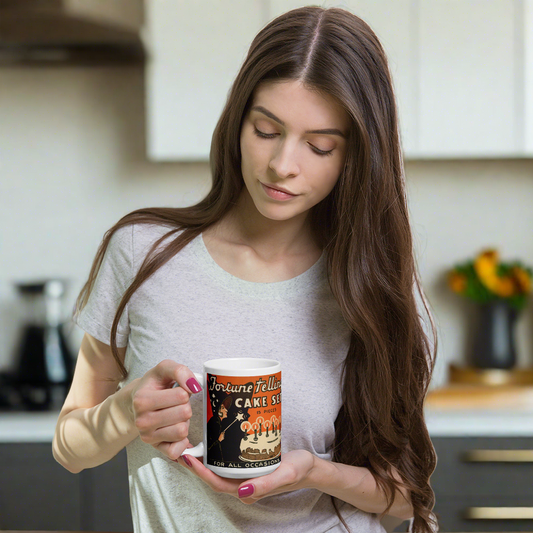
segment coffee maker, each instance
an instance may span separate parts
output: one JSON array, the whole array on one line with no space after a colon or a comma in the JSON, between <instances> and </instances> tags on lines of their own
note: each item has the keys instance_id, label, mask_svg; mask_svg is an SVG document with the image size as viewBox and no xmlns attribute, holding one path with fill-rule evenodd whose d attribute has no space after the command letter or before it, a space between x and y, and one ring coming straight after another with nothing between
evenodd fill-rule
<instances>
[{"instance_id":1,"label":"coffee maker","mask_svg":"<svg viewBox=\"0 0 533 533\"><path fill-rule=\"evenodd\" d=\"M23 323L21 328L20 339L15 355L16 366L14 380L23 410L59 410L64 402L72 380L74 359L65 339L62 309L62 299L66 284L64 280L56 279L50 279L32 283L17 283L16 287L23 305Z\"/></svg>"}]
</instances>

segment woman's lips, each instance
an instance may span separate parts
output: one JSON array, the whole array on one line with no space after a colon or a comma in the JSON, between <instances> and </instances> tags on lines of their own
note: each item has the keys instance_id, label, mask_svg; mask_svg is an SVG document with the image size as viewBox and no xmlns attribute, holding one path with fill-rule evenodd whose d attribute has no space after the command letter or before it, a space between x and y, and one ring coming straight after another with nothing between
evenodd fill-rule
<instances>
[{"instance_id":1,"label":"woman's lips","mask_svg":"<svg viewBox=\"0 0 533 533\"><path fill-rule=\"evenodd\" d=\"M294 198L299 195L297 195L289 194L267 186L262 183L261 184L265 192L270 198L278 200L288 200Z\"/></svg>"}]
</instances>

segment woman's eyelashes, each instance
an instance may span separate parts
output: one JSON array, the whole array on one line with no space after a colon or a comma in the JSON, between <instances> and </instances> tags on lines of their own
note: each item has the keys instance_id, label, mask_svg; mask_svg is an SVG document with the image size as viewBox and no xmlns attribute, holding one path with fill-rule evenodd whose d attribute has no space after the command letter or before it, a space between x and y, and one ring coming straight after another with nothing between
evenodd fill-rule
<instances>
[{"instance_id":1,"label":"woman's eyelashes","mask_svg":"<svg viewBox=\"0 0 533 533\"><path fill-rule=\"evenodd\" d=\"M261 138L265 138L269 139L273 138L278 134L270 134L264 133L260 131L254 126L254 132L257 136ZM332 155L333 149L328 151L326 151L320 150L312 145L309 145L316 154L322 156L328 156Z\"/></svg>"}]
</instances>

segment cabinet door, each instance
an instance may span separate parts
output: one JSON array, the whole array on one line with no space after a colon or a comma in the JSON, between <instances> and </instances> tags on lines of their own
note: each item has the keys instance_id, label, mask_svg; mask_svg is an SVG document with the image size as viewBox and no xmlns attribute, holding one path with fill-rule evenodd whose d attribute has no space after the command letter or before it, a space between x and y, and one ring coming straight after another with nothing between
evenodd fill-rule
<instances>
[{"instance_id":1,"label":"cabinet door","mask_svg":"<svg viewBox=\"0 0 533 533\"><path fill-rule=\"evenodd\" d=\"M119 454L109 461L95 468L83 471L84 477L83 483L85 497L84 506L86 515L89 520L90 529L94 531L119 532L133 531L129 493L126 449L123 449Z\"/></svg>"},{"instance_id":2,"label":"cabinet door","mask_svg":"<svg viewBox=\"0 0 533 533\"><path fill-rule=\"evenodd\" d=\"M81 518L82 499L81 480L80 475L74 475L66 470L56 462L52 455L51 443L43 443L19 444L5 443L0 445L0 528L16 530L81 530L84 525Z\"/></svg>"},{"instance_id":3,"label":"cabinet door","mask_svg":"<svg viewBox=\"0 0 533 533\"><path fill-rule=\"evenodd\" d=\"M514 508L518 507L526 510L531 517L532 503L530 498L522 497L507 498L492 496L488 496L482 499L476 496L461 496L455 497L451 496L446 498L439 498L434 509L440 526L440 531L449 533L458 532L480 532L487 533L492 532L496 533L511 532L533 532L533 520L531 519L477 518L469 518L469 511L475 508L484 507L500 510L505 513L506 508Z\"/></svg>"},{"instance_id":4,"label":"cabinet door","mask_svg":"<svg viewBox=\"0 0 533 533\"><path fill-rule=\"evenodd\" d=\"M153 160L207 161L213 132L226 100L229 89L246 55L247 50L253 38L264 24L266 18L264 4L261 0L234 0L229 1L209 0L194 2L187 0L148 0L145 7L147 20L145 40L149 57L146 70L147 110L147 145L148 157Z\"/></svg>"},{"instance_id":5,"label":"cabinet door","mask_svg":"<svg viewBox=\"0 0 533 533\"><path fill-rule=\"evenodd\" d=\"M431 483L435 491L443 498L464 495L483 497L521 497L528 498L533 505L533 484L525 481L533 479L533 463L529 462L489 460L476 460L475 454L485 450L499 450L508 454L516 450L530 450L533 446L533 439L528 437L439 437L432 439L438 458L438 463L434 474L431 479Z\"/></svg>"},{"instance_id":6,"label":"cabinet door","mask_svg":"<svg viewBox=\"0 0 533 533\"><path fill-rule=\"evenodd\" d=\"M531 450L533 446L533 437L434 437L432 440L438 459L436 468L430 479L436 498L435 512L439 521L440 530L450 532L481 531L485 532L524 531L533 531L533 488L531 482L533 475L533 463L516 453L513 460L513 450ZM530 518L509 518L508 508L520 508ZM473 512L477 508L489 508L490 514L486 513L485 518L476 518ZM499 455L493 452L491 457L483 456L480 450L504 451Z\"/></svg>"},{"instance_id":7,"label":"cabinet door","mask_svg":"<svg viewBox=\"0 0 533 533\"><path fill-rule=\"evenodd\" d=\"M370 25L378 37L386 53L392 78L397 101L402 140L402 146L407 158L416 151L418 135L417 128L417 72L414 52L417 44L414 28L416 23L416 11L411 0L396 0L392 2L388 0L352 0L347 3L348 8Z\"/></svg>"},{"instance_id":8,"label":"cabinet door","mask_svg":"<svg viewBox=\"0 0 533 533\"><path fill-rule=\"evenodd\" d=\"M420 108L419 151L423 157L485 157L509 155L517 152L519 129L517 124L522 105L517 91L520 69L516 62L515 1L508 0L418 0L419 20L418 30L419 36Z\"/></svg>"},{"instance_id":9,"label":"cabinet door","mask_svg":"<svg viewBox=\"0 0 533 533\"><path fill-rule=\"evenodd\" d=\"M416 45L416 34L413 30L416 23L416 11L411 0L351 0L341 1L327 0L319 4L325 7L338 7L346 9L363 19L377 35L386 53L388 60L399 109L399 117L402 139L402 146L407 157L412 153L416 152L417 140L417 118L416 114L417 94L415 53ZM311 4L310 2L291 0L270 0L270 20L291 9Z\"/></svg>"}]
</instances>

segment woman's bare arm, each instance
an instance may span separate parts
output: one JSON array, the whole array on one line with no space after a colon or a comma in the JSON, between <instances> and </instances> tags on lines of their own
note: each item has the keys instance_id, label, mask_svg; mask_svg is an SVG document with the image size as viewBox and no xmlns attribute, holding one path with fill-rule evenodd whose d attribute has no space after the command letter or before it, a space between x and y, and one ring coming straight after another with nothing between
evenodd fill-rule
<instances>
[{"instance_id":1,"label":"woman's bare arm","mask_svg":"<svg viewBox=\"0 0 533 533\"><path fill-rule=\"evenodd\" d=\"M76 474L86 468L97 466L109 460L136 437L149 444L171 459L176 460L188 446L189 419L192 415L189 399L191 394L201 390L189 368L171 360L164 360L151 369L141 378L135 379L119 390L120 374L110 347L85 333L80 349L72 385L59 416L53 442L53 454L56 460L68 470ZM126 349L121 347L119 354L123 361ZM176 382L179 386L173 387Z\"/></svg>"},{"instance_id":2,"label":"woman's bare arm","mask_svg":"<svg viewBox=\"0 0 533 533\"><path fill-rule=\"evenodd\" d=\"M313 470L309 476L309 481L312 487L349 503L362 510L372 513L382 513L386 507L386 496L379 487L370 471L366 468L327 461L315 457ZM396 496L392 505L387 514L404 520L409 519L413 516L413 510L408 493L403 488ZM401 477L395 469L393 473L398 481L401 481Z\"/></svg>"},{"instance_id":3,"label":"woman's bare arm","mask_svg":"<svg viewBox=\"0 0 533 533\"><path fill-rule=\"evenodd\" d=\"M53 441L53 454L56 460L69 471L77 473L86 468L97 466L109 460L138 435L131 406L131 390L133 382L117 392L120 376L118 367L112 355L110 347L86 333L82 341L71 387L59 416ZM123 359L127 348L119 348L119 354Z\"/></svg>"}]
</instances>

